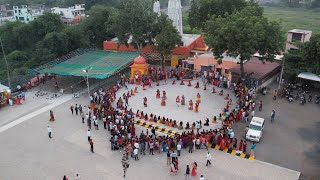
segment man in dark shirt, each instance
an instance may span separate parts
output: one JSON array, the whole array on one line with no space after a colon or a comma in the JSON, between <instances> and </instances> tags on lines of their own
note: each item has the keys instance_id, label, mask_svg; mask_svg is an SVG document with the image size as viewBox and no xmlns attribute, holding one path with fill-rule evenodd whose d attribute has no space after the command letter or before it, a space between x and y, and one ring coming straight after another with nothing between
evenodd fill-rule
<instances>
[{"instance_id":1,"label":"man in dark shirt","mask_svg":"<svg viewBox=\"0 0 320 180\"><path fill-rule=\"evenodd\" d=\"M191 180L190 175L190 170L189 165L187 165L186 170L185 176L185 180L188 178L190 180Z\"/></svg>"}]
</instances>

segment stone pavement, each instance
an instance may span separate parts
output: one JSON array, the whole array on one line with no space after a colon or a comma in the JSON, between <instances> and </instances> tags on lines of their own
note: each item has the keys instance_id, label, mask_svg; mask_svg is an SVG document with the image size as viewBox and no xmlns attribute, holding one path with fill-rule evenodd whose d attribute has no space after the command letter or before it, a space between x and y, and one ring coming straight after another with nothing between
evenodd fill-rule
<instances>
[{"instance_id":1,"label":"stone pavement","mask_svg":"<svg viewBox=\"0 0 320 180\"><path fill-rule=\"evenodd\" d=\"M230 98L235 102L235 98L230 91L224 89L224 96L218 96L220 89L216 87L216 93L211 93L212 89L212 86L208 86L206 92L203 88L201 80L199 80L200 86L199 90L194 87L196 81L193 81L193 86L190 87L186 85L179 85L179 83L172 85L170 80L167 84L162 84L162 81L160 86L155 86L155 82L151 88L147 87L147 90L142 90L142 86L132 85L128 85L128 91L124 88L120 89L117 94L117 99L132 89L138 87L139 94L138 92L133 96L129 98L129 105L128 109L132 108L134 113L138 110L142 111L150 115L151 113L161 117L165 116L167 118L176 120L178 124L182 120L185 127L186 122L189 122L191 127L193 122L201 120L204 125L205 119L209 118L212 129L221 128L221 122L216 124L211 123L213 116L218 116L226 105L227 100L224 100L225 95L228 93L230 94ZM198 92L201 96L201 102L199 108L199 112L197 113L188 109L188 101L191 100L195 103ZM156 99L156 92L159 88L162 98L162 91L166 91L167 100L166 101L166 106L161 106L161 99ZM182 106L177 106L175 97L185 95L186 105ZM144 107L143 102L143 97L147 97L148 101L148 107ZM117 100L113 104L115 108ZM209 127L202 126L206 129L209 129Z\"/></svg>"},{"instance_id":2,"label":"stone pavement","mask_svg":"<svg viewBox=\"0 0 320 180\"><path fill-rule=\"evenodd\" d=\"M56 122L48 122L49 114L47 110L36 115L32 116L24 121L2 132L1 131L0 142L1 146L0 151L1 156L0 165L0 180L11 180L20 179L33 180L42 179L51 180L62 179L63 175L67 175L70 179L74 179L75 174L79 173L83 179L102 180L113 180L122 179L121 153L118 151L111 151L109 140L110 134L100 125L100 130L92 130L92 137L94 142L95 154L90 153L86 135L86 125L81 123L81 118L71 114L69 108L71 103L86 104L87 98L80 98L78 99L72 99L52 108L55 113L56 118ZM294 180L298 179L300 173L298 172L254 160L248 160L210 149L213 157L213 166L205 167L206 150L198 150L191 154L184 150L182 151L182 155L179 159L179 172L175 175L170 175L169 168L166 164L166 155L156 153L154 156L148 155L140 157L140 161L135 161L130 158L130 167L127 173L127 180L144 179L183 179L186 164L192 164L195 160L198 164L198 176L191 179L198 179L201 173L208 179L247 179ZM47 125L51 125L53 132L53 138L49 139L47 133ZM138 132L142 130L142 127L137 127Z\"/></svg>"}]
</instances>

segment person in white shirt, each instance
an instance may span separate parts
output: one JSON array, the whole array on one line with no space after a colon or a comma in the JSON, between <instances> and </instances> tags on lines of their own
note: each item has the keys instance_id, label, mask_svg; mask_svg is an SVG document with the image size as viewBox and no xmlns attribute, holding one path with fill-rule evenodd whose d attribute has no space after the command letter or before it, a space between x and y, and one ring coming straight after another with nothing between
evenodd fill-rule
<instances>
[{"instance_id":1,"label":"person in white shirt","mask_svg":"<svg viewBox=\"0 0 320 180\"><path fill-rule=\"evenodd\" d=\"M75 180L80 180L81 178L79 174L76 174Z\"/></svg>"},{"instance_id":2,"label":"person in white shirt","mask_svg":"<svg viewBox=\"0 0 320 180\"><path fill-rule=\"evenodd\" d=\"M209 151L208 152L206 156L206 161L207 159L206 165L207 167L210 163L211 166L211 155Z\"/></svg>"},{"instance_id":3,"label":"person in white shirt","mask_svg":"<svg viewBox=\"0 0 320 180\"><path fill-rule=\"evenodd\" d=\"M91 137L91 133L89 128L87 131L88 142L89 140L90 142Z\"/></svg>"},{"instance_id":4,"label":"person in white shirt","mask_svg":"<svg viewBox=\"0 0 320 180\"><path fill-rule=\"evenodd\" d=\"M180 156L181 150L181 144L179 143L178 142L177 147L178 156Z\"/></svg>"},{"instance_id":5,"label":"person in white shirt","mask_svg":"<svg viewBox=\"0 0 320 180\"><path fill-rule=\"evenodd\" d=\"M134 152L134 154L135 160L139 160L138 155L138 149L136 147L133 152Z\"/></svg>"},{"instance_id":6,"label":"person in white shirt","mask_svg":"<svg viewBox=\"0 0 320 180\"><path fill-rule=\"evenodd\" d=\"M200 178L200 180L205 180L203 175L201 175Z\"/></svg>"},{"instance_id":7,"label":"person in white shirt","mask_svg":"<svg viewBox=\"0 0 320 180\"><path fill-rule=\"evenodd\" d=\"M47 126L48 135L51 140L52 136L51 138L52 130L50 126Z\"/></svg>"},{"instance_id":8,"label":"person in white shirt","mask_svg":"<svg viewBox=\"0 0 320 180\"><path fill-rule=\"evenodd\" d=\"M139 143L135 142L134 145L135 148L138 149L139 149Z\"/></svg>"}]
</instances>

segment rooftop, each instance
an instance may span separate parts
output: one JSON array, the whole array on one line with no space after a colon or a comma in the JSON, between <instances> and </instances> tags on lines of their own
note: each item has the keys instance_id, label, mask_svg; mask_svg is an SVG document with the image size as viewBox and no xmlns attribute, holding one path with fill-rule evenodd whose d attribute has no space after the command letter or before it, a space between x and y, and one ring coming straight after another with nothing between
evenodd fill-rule
<instances>
[{"instance_id":1,"label":"rooftop","mask_svg":"<svg viewBox=\"0 0 320 180\"><path fill-rule=\"evenodd\" d=\"M112 75L123 68L129 65L138 55L136 52L115 52L99 50L86 50L82 54L78 54L74 56L69 55L68 59L62 62L58 61L49 62L44 68L32 69L40 74L49 73L53 73L58 75L69 76L84 76L88 75L89 79L90 78L104 79ZM83 69L89 69L88 73L83 73Z\"/></svg>"},{"instance_id":2,"label":"rooftop","mask_svg":"<svg viewBox=\"0 0 320 180\"><path fill-rule=\"evenodd\" d=\"M297 29L293 29L287 32L289 33L293 33L306 34L312 33L312 31L308 30Z\"/></svg>"},{"instance_id":3,"label":"rooftop","mask_svg":"<svg viewBox=\"0 0 320 180\"><path fill-rule=\"evenodd\" d=\"M240 58L239 54L237 57L228 56L225 52L223 55L223 61L228 61L236 63L239 63L240 62ZM212 54L214 53L210 51L210 52L205 53L201 55L198 56L200 57L209 57L214 58L216 57Z\"/></svg>"},{"instance_id":4,"label":"rooftop","mask_svg":"<svg viewBox=\"0 0 320 180\"><path fill-rule=\"evenodd\" d=\"M198 38L201 36L198 34L182 34L182 38L181 41L183 42L183 46L188 46L192 43Z\"/></svg>"}]
</instances>

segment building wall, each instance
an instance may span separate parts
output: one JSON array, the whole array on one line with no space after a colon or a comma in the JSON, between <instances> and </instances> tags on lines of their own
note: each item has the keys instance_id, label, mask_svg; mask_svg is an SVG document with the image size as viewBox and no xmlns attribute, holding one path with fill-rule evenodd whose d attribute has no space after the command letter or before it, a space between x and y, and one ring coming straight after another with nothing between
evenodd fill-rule
<instances>
[{"instance_id":1,"label":"building wall","mask_svg":"<svg viewBox=\"0 0 320 180\"><path fill-rule=\"evenodd\" d=\"M43 9L29 9L27 5L23 5L19 6L13 6L13 11L15 19L20 21L23 22L27 23L34 20L37 16L43 15L44 11Z\"/></svg>"},{"instance_id":2,"label":"building wall","mask_svg":"<svg viewBox=\"0 0 320 180\"><path fill-rule=\"evenodd\" d=\"M226 75L225 72L225 70L229 70L230 73L230 69L231 69L238 66L239 65L235 62L225 60L222 60L222 64L218 64L218 60L213 57L211 57L199 56L194 59L194 66L195 70L199 71L201 70L201 66L208 66L214 64L215 69L213 70L216 70L216 68L221 68L221 75Z\"/></svg>"}]
</instances>

